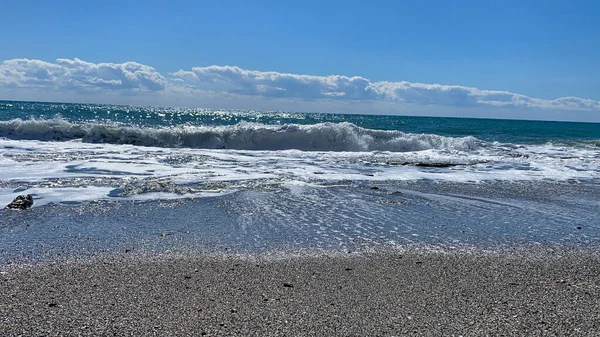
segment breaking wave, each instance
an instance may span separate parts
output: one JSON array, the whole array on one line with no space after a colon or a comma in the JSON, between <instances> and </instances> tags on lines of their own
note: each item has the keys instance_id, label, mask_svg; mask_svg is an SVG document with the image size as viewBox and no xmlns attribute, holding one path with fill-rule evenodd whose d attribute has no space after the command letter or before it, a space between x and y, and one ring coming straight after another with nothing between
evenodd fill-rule
<instances>
[{"instance_id":1,"label":"breaking wave","mask_svg":"<svg viewBox=\"0 0 600 337\"><path fill-rule=\"evenodd\" d=\"M54 141L64 141L80 139L84 142L95 143L125 144L160 147L178 147L216 149L259 150L283 150L294 149L306 151L384 151L399 152L418 151L431 149L465 151L471 151L480 147L480 141L473 137L454 138L431 134L412 134L399 131L388 131L362 128L350 123L325 123L310 125L289 124L285 125L270 125L244 122L230 126L185 126L152 128L100 123L74 123L58 117L51 119L16 119L0 122L0 138Z\"/></svg>"}]
</instances>

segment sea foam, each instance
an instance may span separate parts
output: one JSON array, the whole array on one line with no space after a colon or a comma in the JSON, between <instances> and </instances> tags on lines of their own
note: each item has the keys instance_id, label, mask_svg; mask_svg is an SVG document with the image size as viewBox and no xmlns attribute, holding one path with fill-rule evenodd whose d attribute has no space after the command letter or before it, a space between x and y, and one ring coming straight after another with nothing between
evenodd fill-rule
<instances>
[{"instance_id":1,"label":"sea foam","mask_svg":"<svg viewBox=\"0 0 600 337\"><path fill-rule=\"evenodd\" d=\"M420 151L429 149L463 151L472 151L480 147L480 141L474 137L449 137L432 134L414 134L397 131L377 130L360 127L348 122L307 125L290 124L284 125L273 125L245 122L229 126L196 126L162 127L157 128L128 126L114 123L76 123L58 117L50 119L16 119L0 122L0 137L19 140L67 141L77 139L91 143L126 144L144 146L176 148L181 147L207 149L274 150L331 151L339 152L344 151L358 152L379 151L401 152Z\"/></svg>"}]
</instances>

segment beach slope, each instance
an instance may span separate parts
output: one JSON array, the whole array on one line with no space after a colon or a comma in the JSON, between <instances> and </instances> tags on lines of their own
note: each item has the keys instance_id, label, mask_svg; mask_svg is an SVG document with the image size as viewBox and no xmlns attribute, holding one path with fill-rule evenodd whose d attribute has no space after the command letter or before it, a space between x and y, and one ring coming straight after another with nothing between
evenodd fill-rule
<instances>
[{"instance_id":1,"label":"beach slope","mask_svg":"<svg viewBox=\"0 0 600 337\"><path fill-rule=\"evenodd\" d=\"M596 250L570 250L565 249L522 249L512 252L389 252L291 257L252 257L178 256L155 258L117 256L88 260L2 268L0 276L0 336L22 335L244 335L346 336L353 335L385 336L400 335L565 335L578 336L593 335L600 330L600 259Z\"/></svg>"}]
</instances>

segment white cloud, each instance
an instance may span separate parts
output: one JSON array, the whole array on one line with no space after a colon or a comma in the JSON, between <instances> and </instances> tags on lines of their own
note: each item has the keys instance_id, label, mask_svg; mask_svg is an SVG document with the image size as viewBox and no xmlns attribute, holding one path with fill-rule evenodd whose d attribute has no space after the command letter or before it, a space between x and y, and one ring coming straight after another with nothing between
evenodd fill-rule
<instances>
[{"instance_id":1,"label":"white cloud","mask_svg":"<svg viewBox=\"0 0 600 337\"><path fill-rule=\"evenodd\" d=\"M311 99L334 98L360 100L375 99L375 93L370 86L369 80L359 76L351 77L337 75L323 76L301 75L273 72L266 72L247 70L234 66L211 66L207 67L195 67L190 71L180 70L170 75L191 82L201 82L224 86L231 92L247 95L258 95L281 98L285 97L290 98Z\"/></svg>"},{"instance_id":2,"label":"white cloud","mask_svg":"<svg viewBox=\"0 0 600 337\"><path fill-rule=\"evenodd\" d=\"M200 105L231 105L250 104L249 109L271 106L275 109L305 106L328 109L336 105L345 109L359 102L366 111L368 104L395 108L403 113L452 110L461 109L480 109L479 116L490 111L512 117L518 112L532 110L551 113L558 111L599 112L600 101L575 97L564 97L551 100L532 97L506 91L486 90L465 86L383 81L375 82L363 77L338 75L320 76L248 70L235 66L219 66L195 67L190 70L181 70L164 76L152 67L135 62L115 63L93 63L76 59L58 59L54 62L26 59L5 60L0 65L0 90L17 92L13 97L36 99L53 93L58 97L65 97L65 92L86 94L85 100L89 101L96 97L102 98L108 103L117 98L119 102L131 101L137 103L156 104L162 102L167 105L177 104ZM84 96L72 96L74 100Z\"/></svg>"},{"instance_id":3,"label":"white cloud","mask_svg":"<svg viewBox=\"0 0 600 337\"><path fill-rule=\"evenodd\" d=\"M63 89L76 91L113 90L157 91L164 90L167 83L166 79L152 67L134 62L128 62L119 64L111 63L100 63L96 64L76 59L58 59L53 63L38 60L22 59L6 60L0 64L0 85L22 88L32 87L36 88L45 87L50 89L59 90Z\"/></svg>"},{"instance_id":4,"label":"white cloud","mask_svg":"<svg viewBox=\"0 0 600 337\"><path fill-rule=\"evenodd\" d=\"M502 107L571 110L600 110L600 102L576 97L566 97L550 100L535 98L506 91L486 90L463 86L415 83L407 82L374 82L362 77L350 77L337 75L317 76L247 70L234 66L210 66L206 67L195 67L190 71L180 70L171 74L175 78L191 83L206 83L218 85L230 92L246 95L257 95L276 98L295 98L307 100L322 99L356 100L361 101L388 101L421 105L432 105L456 107Z\"/></svg>"}]
</instances>

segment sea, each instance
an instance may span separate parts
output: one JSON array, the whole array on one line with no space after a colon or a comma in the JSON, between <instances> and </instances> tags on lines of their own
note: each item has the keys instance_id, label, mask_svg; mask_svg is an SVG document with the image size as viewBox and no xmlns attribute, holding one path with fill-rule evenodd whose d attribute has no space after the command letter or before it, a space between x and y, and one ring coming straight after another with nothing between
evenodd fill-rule
<instances>
[{"instance_id":1,"label":"sea","mask_svg":"<svg viewBox=\"0 0 600 337\"><path fill-rule=\"evenodd\" d=\"M343 252L423 246L450 249L489 249L525 245L600 247L600 124L567 122L377 115L289 112L0 101L0 207L6 205L19 195L32 194L34 207L23 211L0 209L0 263L61 257L70 258L118 252L123 253L158 254L181 251L248 253L253 252Z\"/></svg>"}]
</instances>

